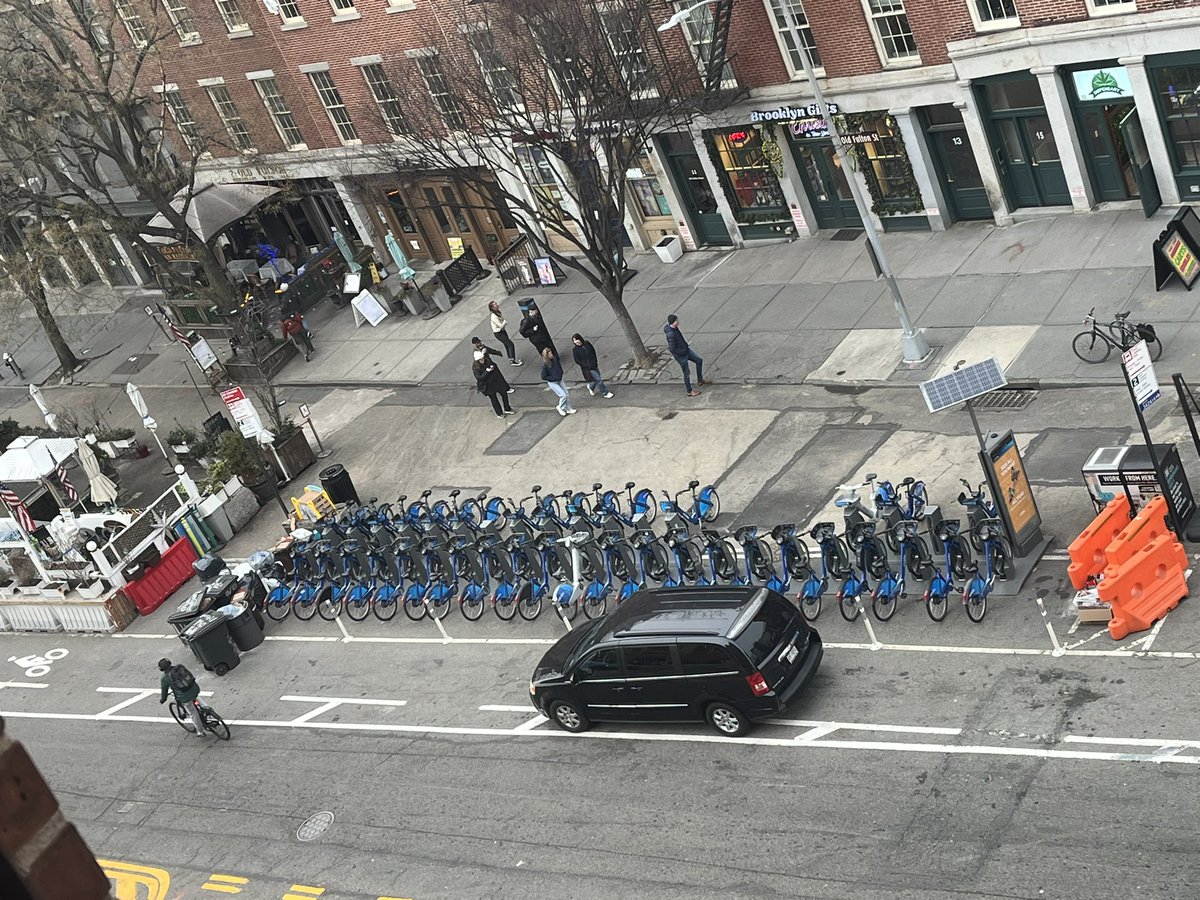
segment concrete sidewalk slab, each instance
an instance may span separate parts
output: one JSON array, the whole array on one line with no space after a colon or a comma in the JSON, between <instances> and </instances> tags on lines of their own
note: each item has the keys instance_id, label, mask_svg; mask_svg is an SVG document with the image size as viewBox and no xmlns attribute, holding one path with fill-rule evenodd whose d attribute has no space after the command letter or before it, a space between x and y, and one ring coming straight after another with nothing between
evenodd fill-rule
<instances>
[{"instance_id":1,"label":"concrete sidewalk slab","mask_svg":"<svg viewBox=\"0 0 1200 900\"><path fill-rule=\"evenodd\" d=\"M800 324L806 329L825 329L852 328L870 309L887 288L882 280L845 282L832 285L826 294L802 320Z\"/></svg>"},{"instance_id":2,"label":"concrete sidewalk slab","mask_svg":"<svg viewBox=\"0 0 1200 900\"><path fill-rule=\"evenodd\" d=\"M680 318L681 327L686 329L685 333L692 331L703 331L718 310L732 297L736 295L736 288L731 286L703 286L695 289L687 299L679 306L677 314Z\"/></svg>"},{"instance_id":3,"label":"concrete sidewalk slab","mask_svg":"<svg viewBox=\"0 0 1200 900\"><path fill-rule=\"evenodd\" d=\"M1174 209L1161 209L1148 219L1139 211L1122 211L1113 216L1111 227L1103 234L1085 263L1085 268L1102 267L1122 267L1135 268L1152 265L1153 255L1152 244L1158 234L1167 224L1174 213Z\"/></svg>"},{"instance_id":4,"label":"concrete sidewalk slab","mask_svg":"<svg viewBox=\"0 0 1200 900\"><path fill-rule=\"evenodd\" d=\"M469 384L472 379L470 367L472 360L469 343L459 340L441 340L427 339L414 346L386 376L388 381L400 381L421 382L427 380L435 368L452 353L462 353L461 369L462 375L454 380Z\"/></svg>"},{"instance_id":5,"label":"concrete sidewalk slab","mask_svg":"<svg viewBox=\"0 0 1200 900\"><path fill-rule=\"evenodd\" d=\"M1054 225L1055 218L1043 218L1014 224L1005 228L994 228L957 269L957 274L980 274L1013 273L1020 270L1029 253Z\"/></svg>"},{"instance_id":6,"label":"concrete sidewalk slab","mask_svg":"<svg viewBox=\"0 0 1200 900\"><path fill-rule=\"evenodd\" d=\"M715 331L741 331L747 329L756 316L777 296L783 291L795 289L790 285L781 285L751 284L738 289L704 324L707 329Z\"/></svg>"},{"instance_id":7,"label":"concrete sidewalk slab","mask_svg":"<svg viewBox=\"0 0 1200 900\"><path fill-rule=\"evenodd\" d=\"M901 353L898 328L888 329L860 329L850 332L833 350L825 361L805 380L815 383L829 382L840 383L867 381L885 381L901 361Z\"/></svg>"},{"instance_id":8,"label":"concrete sidewalk slab","mask_svg":"<svg viewBox=\"0 0 1200 900\"><path fill-rule=\"evenodd\" d=\"M834 283L846 280L860 281L874 279L874 271L867 256L863 238L847 241L837 241L821 237L808 239L818 241L818 247L809 256L792 279L792 283Z\"/></svg>"},{"instance_id":9,"label":"concrete sidewalk slab","mask_svg":"<svg viewBox=\"0 0 1200 900\"><path fill-rule=\"evenodd\" d=\"M960 360L965 360L967 364L974 364L989 358L995 358L1003 372L1016 360L1038 331L1037 326L1015 326L979 326L972 328L962 340L948 349L940 366L929 378L940 377L951 372Z\"/></svg>"},{"instance_id":10,"label":"concrete sidewalk slab","mask_svg":"<svg viewBox=\"0 0 1200 900\"><path fill-rule=\"evenodd\" d=\"M991 275L965 275L948 280L934 298L920 313L921 324L929 327L950 326L978 323L1000 294L1013 276L1006 274Z\"/></svg>"},{"instance_id":11,"label":"concrete sidewalk slab","mask_svg":"<svg viewBox=\"0 0 1200 900\"><path fill-rule=\"evenodd\" d=\"M1095 314L1101 323L1109 323L1115 313L1127 309L1129 301L1142 278L1144 273L1137 269L1125 269L1105 268L1080 270L1070 285L1045 321L1049 324L1081 324L1085 315L1094 307Z\"/></svg>"},{"instance_id":12,"label":"concrete sidewalk slab","mask_svg":"<svg viewBox=\"0 0 1200 900\"><path fill-rule=\"evenodd\" d=\"M1075 278L1077 272L1070 270L1032 274L1017 274L1010 277L999 294L980 320L980 324L989 325L1040 324L1045 321Z\"/></svg>"},{"instance_id":13,"label":"concrete sidewalk slab","mask_svg":"<svg viewBox=\"0 0 1200 900\"><path fill-rule=\"evenodd\" d=\"M914 322L919 322L921 314L933 299L943 288L949 279L945 277L933 277L929 278L910 278L896 279L909 314ZM884 282L880 282L883 289L877 299L862 315L854 325L858 328L883 328L898 327L899 320L892 293Z\"/></svg>"},{"instance_id":14,"label":"concrete sidewalk slab","mask_svg":"<svg viewBox=\"0 0 1200 900\"><path fill-rule=\"evenodd\" d=\"M709 272L700 283L701 286L723 287L739 287L752 284L782 284L792 281L805 263L818 248L820 242L799 240L788 243L784 242L775 244L748 257L742 252L730 253L720 265Z\"/></svg>"},{"instance_id":15,"label":"concrete sidewalk slab","mask_svg":"<svg viewBox=\"0 0 1200 900\"><path fill-rule=\"evenodd\" d=\"M904 266L894 266L894 273L904 278L932 278L950 276L957 272L985 239L997 230L995 225L979 223L959 223L952 228L938 234L936 240L931 239L924 244L920 253Z\"/></svg>"},{"instance_id":16,"label":"concrete sidewalk slab","mask_svg":"<svg viewBox=\"0 0 1200 900\"><path fill-rule=\"evenodd\" d=\"M1094 219L1085 215L1068 215L1045 221L1047 226L1031 245L1025 236L1026 248L1019 271L1027 274L1061 269L1077 265L1076 261L1089 258L1112 230L1117 220L1113 215ZM1101 261L1101 265L1113 265Z\"/></svg>"},{"instance_id":17,"label":"concrete sidewalk slab","mask_svg":"<svg viewBox=\"0 0 1200 900\"><path fill-rule=\"evenodd\" d=\"M789 333L744 331L739 333L728 332L721 335L717 342L723 342L724 348L720 354L710 354L706 340L702 351L697 350L706 361L705 374L710 378L718 378L723 382L735 382L752 380L760 370L769 365L777 369L782 349L796 338ZM682 383L682 376L678 366L672 364L665 371Z\"/></svg>"},{"instance_id":18,"label":"concrete sidewalk slab","mask_svg":"<svg viewBox=\"0 0 1200 900\"><path fill-rule=\"evenodd\" d=\"M1005 373L1009 380L1018 379L1049 380L1059 382L1072 380L1077 369L1082 365L1071 349L1071 340L1082 328L1074 325L1043 325L1037 329L1036 333L1013 362L1006 367ZM1121 379L1119 367L1113 368L1111 362L1098 366L1090 366L1100 376Z\"/></svg>"},{"instance_id":19,"label":"concrete sidewalk slab","mask_svg":"<svg viewBox=\"0 0 1200 900\"><path fill-rule=\"evenodd\" d=\"M819 306L834 285L817 283L810 285L793 284L783 287L758 313L744 328L748 331L792 331L797 329Z\"/></svg>"}]
</instances>

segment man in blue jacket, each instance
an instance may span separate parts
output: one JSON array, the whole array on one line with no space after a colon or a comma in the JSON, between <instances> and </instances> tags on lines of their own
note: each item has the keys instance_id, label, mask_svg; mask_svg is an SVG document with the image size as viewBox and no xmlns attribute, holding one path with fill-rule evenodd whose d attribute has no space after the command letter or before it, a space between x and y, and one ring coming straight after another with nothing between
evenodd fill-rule
<instances>
[{"instance_id":1,"label":"man in blue jacket","mask_svg":"<svg viewBox=\"0 0 1200 900\"><path fill-rule=\"evenodd\" d=\"M697 386L711 383L703 379L703 360L689 345L679 328L678 317L674 314L670 314L663 330L666 336L667 346L672 355L683 371L684 385L687 396L694 397L699 395L701 391L693 389L690 378L689 361L695 363L696 369Z\"/></svg>"}]
</instances>

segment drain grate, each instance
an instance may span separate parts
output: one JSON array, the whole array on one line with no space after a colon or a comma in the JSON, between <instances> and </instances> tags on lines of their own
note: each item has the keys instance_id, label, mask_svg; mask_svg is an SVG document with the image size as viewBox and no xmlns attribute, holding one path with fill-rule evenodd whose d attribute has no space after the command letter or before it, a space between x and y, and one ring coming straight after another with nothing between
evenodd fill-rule
<instances>
[{"instance_id":1,"label":"drain grate","mask_svg":"<svg viewBox=\"0 0 1200 900\"><path fill-rule=\"evenodd\" d=\"M861 229L847 228L838 230L831 235L830 240L835 241L854 241L863 236L865 232Z\"/></svg>"},{"instance_id":2,"label":"drain grate","mask_svg":"<svg viewBox=\"0 0 1200 900\"><path fill-rule=\"evenodd\" d=\"M1038 392L1034 390L1011 389L1007 390L1001 389L989 393L974 400L973 404L976 409L985 409L1024 410L1036 397Z\"/></svg>"},{"instance_id":3,"label":"drain grate","mask_svg":"<svg viewBox=\"0 0 1200 900\"><path fill-rule=\"evenodd\" d=\"M334 821L334 814L329 811L322 811L311 816L297 829L296 836L299 841L310 841L323 834Z\"/></svg>"}]
</instances>

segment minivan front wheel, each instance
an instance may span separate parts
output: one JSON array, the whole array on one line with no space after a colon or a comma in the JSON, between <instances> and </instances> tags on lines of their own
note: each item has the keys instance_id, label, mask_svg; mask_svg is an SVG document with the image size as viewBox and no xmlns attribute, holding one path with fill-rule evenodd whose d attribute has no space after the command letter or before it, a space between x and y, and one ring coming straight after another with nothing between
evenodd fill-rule
<instances>
[{"instance_id":1,"label":"minivan front wheel","mask_svg":"<svg viewBox=\"0 0 1200 900\"><path fill-rule=\"evenodd\" d=\"M556 725L567 732L578 733L585 731L590 727L590 723L582 711L572 703L560 701L555 703L551 709L551 717Z\"/></svg>"},{"instance_id":2,"label":"minivan front wheel","mask_svg":"<svg viewBox=\"0 0 1200 900\"><path fill-rule=\"evenodd\" d=\"M744 735L749 729L750 723L742 713L734 707L724 703L713 703L706 709L706 717L709 723L720 733L726 736L735 737Z\"/></svg>"}]
</instances>

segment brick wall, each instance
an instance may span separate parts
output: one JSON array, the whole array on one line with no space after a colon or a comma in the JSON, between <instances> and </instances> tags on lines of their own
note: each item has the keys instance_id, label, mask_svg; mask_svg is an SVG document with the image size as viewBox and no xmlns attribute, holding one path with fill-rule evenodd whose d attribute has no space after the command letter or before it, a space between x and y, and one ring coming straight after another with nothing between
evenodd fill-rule
<instances>
[{"instance_id":1,"label":"brick wall","mask_svg":"<svg viewBox=\"0 0 1200 900\"><path fill-rule=\"evenodd\" d=\"M22 745L5 734L5 721L0 717L0 852L4 864L0 866L0 896L16 900L100 900L111 897L109 882L77 830L63 817L56 799Z\"/></svg>"}]
</instances>

